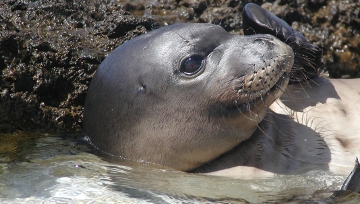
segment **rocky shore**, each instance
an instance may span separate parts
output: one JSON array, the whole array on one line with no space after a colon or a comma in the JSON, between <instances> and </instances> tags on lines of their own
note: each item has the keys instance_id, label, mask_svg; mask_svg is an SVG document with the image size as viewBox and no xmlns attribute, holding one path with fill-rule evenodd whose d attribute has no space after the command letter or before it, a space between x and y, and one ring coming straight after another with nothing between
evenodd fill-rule
<instances>
[{"instance_id":1,"label":"rocky shore","mask_svg":"<svg viewBox=\"0 0 360 204\"><path fill-rule=\"evenodd\" d=\"M124 3L120 1L100 0L85 1L73 0L3 0L0 5L0 132L10 132L18 130L31 131L35 130L48 131L81 131L83 106L88 86L98 66L109 52L127 40L162 26L180 22L201 22L212 23L220 25L232 33L242 34L242 23L241 10L247 2L257 3L282 18L300 32L311 42L324 49L324 71L331 77L360 77L360 2L356 1L296 0L298 1L282 0L269 1L261 0L248 1L232 0L195 0L143 1L139 3Z\"/></svg>"}]
</instances>

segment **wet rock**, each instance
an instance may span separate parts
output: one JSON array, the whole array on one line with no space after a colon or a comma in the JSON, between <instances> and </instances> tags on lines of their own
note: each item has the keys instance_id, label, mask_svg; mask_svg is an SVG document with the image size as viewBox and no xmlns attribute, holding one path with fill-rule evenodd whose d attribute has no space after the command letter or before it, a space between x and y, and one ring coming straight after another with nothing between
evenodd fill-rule
<instances>
[{"instance_id":1,"label":"wet rock","mask_svg":"<svg viewBox=\"0 0 360 204\"><path fill-rule=\"evenodd\" d=\"M135 17L124 11L118 5L107 2L99 3L87 3L83 1L52 1L47 0L31 1L12 1L0 2L0 131L5 132L16 130L76 130L81 129L83 105L85 100L87 88L94 73L98 66L108 53L123 42L158 27L157 23L150 19Z\"/></svg>"},{"instance_id":2,"label":"wet rock","mask_svg":"<svg viewBox=\"0 0 360 204\"><path fill-rule=\"evenodd\" d=\"M334 78L347 77L360 77L360 42L359 38L360 32L360 2L355 0L343 1L311 0L307 1L303 0L267 0L203 0L199 1L189 0L179 0L177 1L159 1L153 6L145 6L145 15L154 19L164 25L180 22L203 22L217 24L223 27L229 32L242 34L242 21L241 12L245 4L250 2L258 4L281 18L298 30L312 43L322 48L324 52L324 61L325 65L323 69L329 76ZM185 18L181 18L181 13L194 13L191 17Z\"/></svg>"},{"instance_id":3,"label":"wet rock","mask_svg":"<svg viewBox=\"0 0 360 204\"><path fill-rule=\"evenodd\" d=\"M355 0L343 1L309 0L267 0L163 0L143 1L137 4L127 2L115 4L110 0L91 0L87 1L71 0L5 0L0 3L0 133L15 130L81 130L83 105L86 95L86 90L97 67L108 53L123 42L157 27L180 22L204 22L217 24L222 26L231 33L242 34L242 17L241 12L245 4L250 2L258 4L274 13L298 30L312 43L322 48L324 52L324 70L332 77L360 77L360 2Z\"/></svg>"}]
</instances>

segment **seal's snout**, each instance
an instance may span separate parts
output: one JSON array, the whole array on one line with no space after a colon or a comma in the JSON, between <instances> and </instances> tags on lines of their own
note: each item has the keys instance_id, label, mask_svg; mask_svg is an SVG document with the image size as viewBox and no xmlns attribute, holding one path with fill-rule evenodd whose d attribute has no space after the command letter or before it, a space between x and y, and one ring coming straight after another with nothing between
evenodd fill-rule
<instances>
[{"instance_id":1,"label":"seal's snout","mask_svg":"<svg viewBox=\"0 0 360 204\"><path fill-rule=\"evenodd\" d=\"M289 46L272 36L266 35L258 36L253 39L254 53L248 57L253 58L258 62L247 68L246 73L243 78L244 83L240 86L234 89L240 95L243 102L248 102L256 100L258 98L264 98L271 93L273 94L275 90L287 85L289 77L288 77L294 62L294 54L292 50ZM233 80L236 85L238 80Z\"/></svg>"},{"instance_id":2,"label":"seal's snout","mask_svg":"<svg viewBox=\"0 0 360 204\"><path fill-rule=\"evenodd\" d=\"M245 39L239 39L241 40L236 47L227 49L231 57L226 57L223 59L231 59L233 73L229 73L229 75L233 74L235 77L240 76L239 78L244 78L245 84L249 84L249 91L261 90L266 87L270 88L282 77L284 73L288 73L290 72L294 62L294 52L289 46L271 35L255 35L251 37L245 37ZM237 59L235 65L233 59Z\"/></svg>"},{"instance_id":3,"label":"seal's snout","mask_svg":"<svg viewBox=\"0 0 360 204\"><path fill-rule=\"evenodd\" d=\"M290 72L293 64L294 64L294 52L292 48L290 46L273 36L268 34L264 34L260 35L254 35L252 44L258 49L256 50L266 51L262 54L264 55L268 54L267 58L264 59L265 62L267 59L282 60L284 61L284 66L280 66L277 68L279 68L286 72Z\"/></svg>"},{"instance_id":4,"label":"seal's snout","mask_svg":"<svg viewBox=\"0 0 360 204\"><path fill-rule=\"evenodd\" d=\"M276 37L290 46L295 52L295 69L291 77L291 81L300 81L304 79L317 77L320 71L319 67L320 68L323 64L322 59L323 52L320 48L308 42L306 38L299 32L295 30L283 20L279 18L270 12L253 3L248 3L244 8L242 12L243 22L243 30L245 35L262 34L270 34Z\"/></svg>"},{"instance_id":5,"label":"seal's snout","mask_svg":"<svg viewBox=\"0 0 360 204\"><path fill-rule=\"evenodd\" d=\"M288 83L291 70L294 63L294 52L288 45L271 35L264 34L262 35L256 35L245 37L239 36L229 41L229 47L224 54L222 62L218 67L226 67L224 82L221 89L226 91L219 95L220 100L227 110L244 113L257 112L264 107L269 107L275 100L281 96Z\"/></svg>"}]
</instances>

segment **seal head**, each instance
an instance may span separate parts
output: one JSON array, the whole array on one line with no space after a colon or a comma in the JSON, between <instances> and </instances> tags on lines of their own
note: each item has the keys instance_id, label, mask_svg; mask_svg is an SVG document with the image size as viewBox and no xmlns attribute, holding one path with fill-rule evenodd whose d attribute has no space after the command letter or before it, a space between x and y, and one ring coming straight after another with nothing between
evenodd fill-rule
<instances>
[{"instance_id":1,"label":"seal head","mask_svg":"<svg viewBox=\"0 0 360 204\"><path fill-rule=\"evenodd\" d=\"M167 26L132 39L117 48L100 65L89 87L84 112L84 130L94 145L104 152L127 159L157 164L179 170L188 171L200 166L220 156L251 136L265 116L267 107L281 96L289 80L288 76L294 61L293 49L272 35L260 35L242 36L230 34L219 26L208 24L192 24L188 23Z\"/></svg>"}]
</instances>

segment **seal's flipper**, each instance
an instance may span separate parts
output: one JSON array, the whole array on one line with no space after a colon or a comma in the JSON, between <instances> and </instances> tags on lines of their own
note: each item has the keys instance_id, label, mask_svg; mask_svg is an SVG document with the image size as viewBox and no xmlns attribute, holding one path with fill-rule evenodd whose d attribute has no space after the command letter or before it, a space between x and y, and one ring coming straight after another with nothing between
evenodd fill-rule
<instances>
[{"instance_id":1,"label":"seal's flipper","mask_svg":"<svg viewBox=\"0 0 360 204\"><path fill-rule=\"evenodd\" d=\"M244 35L263 34L270 34L276 37L290 46L294 50L295 58L293 70L294 71L291 77L292 82L300 81L304 79L311 78L318 76L320 68L323 64L322 59L322 49L314 45L309 43L305 37L299 32L295 30L283 20L279 18L270 12L253 3L248 3L250 4L246 4L242 12L243 22L243 29Z\"/></svg>"}]
</instances>

